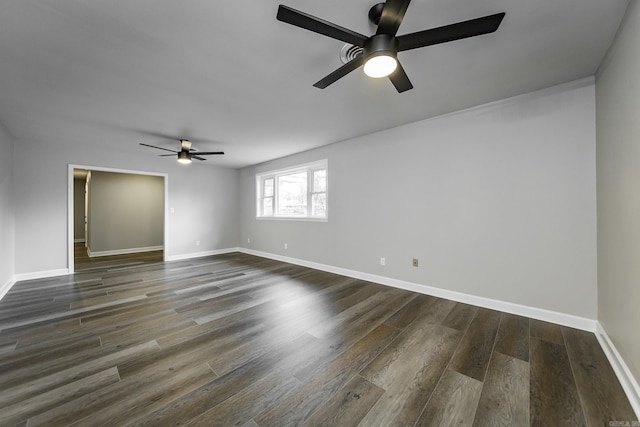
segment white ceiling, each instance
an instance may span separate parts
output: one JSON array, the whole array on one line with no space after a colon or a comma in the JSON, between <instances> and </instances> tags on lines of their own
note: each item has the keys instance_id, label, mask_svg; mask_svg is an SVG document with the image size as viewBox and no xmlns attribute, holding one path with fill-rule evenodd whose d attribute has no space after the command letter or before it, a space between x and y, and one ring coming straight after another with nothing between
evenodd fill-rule
<instances>
[{"instance_id":1,"label":"white ceiling","mask_svg":"<svg viewBox=\"0 0 640 427\"><path fill-rule=\"evenodd\" d=\"M198 150L224 150L226 156L212 157L206 163L230 167L242 167L338 141L558 84L594 74L615 34L629 0L412 0L398 35L505 11L507 15L496 33L400 53L399 57L415 88L399 95L387 79L368 79L359 69L322 91L311 85L341 65L339 53L343 43L278 21L275 17L279 2L270 0L213 1L209 0L0 0L0 120L17 139L43 143L99 144L152 157L159 153L137 144L141 142L177 149L179 144L157 135L191 139ZM375 0L282 0L285 4L367 35L375 32L366 15Z\"/></svg>"}]
</instances>

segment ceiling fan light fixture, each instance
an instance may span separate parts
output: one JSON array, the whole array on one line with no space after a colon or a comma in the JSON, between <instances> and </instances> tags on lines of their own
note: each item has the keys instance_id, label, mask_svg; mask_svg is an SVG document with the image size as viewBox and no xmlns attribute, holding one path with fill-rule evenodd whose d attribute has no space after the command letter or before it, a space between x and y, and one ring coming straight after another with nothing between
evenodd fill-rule
<instances>
[{"instance_id":1,"label":"ceiling fan light fixture","mask_svg":"<svg viewBox=\"0 0 640 427\"><path fill-rule=\"evenodd\" d=\"M182 164L187 164L191 163L191 154L187 152L182 151L178 153L178 157L177 161Z\"/></svg>"},{"instance_id":2,"label":"ceiling fan light fixture","mask_svg":"<svg viewBox=\"0 0 640 427\"><path fill-rule=\"evenodd\" d=\"M369 37L349 29L284 5L279 5L276 17L279 21L362 48L362 52L347 61L340 55L344 64L317 82L312 86L323 89L364 65L364 70L367 75L377 78L387 76L397 91L401 93L414 88L404 69L397 59L397 53L495 32L505 16L503 12L429 29L397 36L398 30L404 18L410 0L387 0L373 6L369 11L369 19L377 27L375 35Z\"/></svg>"},{"instance_id":3,"label":"ceiling fan light fixture","mask_svg":"<svg viewBox=\"0 0 640 427\"><path fill-rule=\"evenodd\" d=\"M393 56L387 55L378 55L368 59L364 66L364 71L367 76L374 78L380 78L385 77L391 74L397 67L397 60Z\"/></svg>"},{"instance_id":4,"label":"ceiling fan light fixture","mask_svg":"<svg viewBox=\"0 0 640 427\"><path fill-rule=\"evenodd\" d=\"M398 64L396 54L398 49L397 40L393 36L386 34L380 34L372 37L365 42L364 49L365 64L364 65L364 71L367 76L374 78L380 78L388 76L396 69Z\"/></svg>"}]
</instances>

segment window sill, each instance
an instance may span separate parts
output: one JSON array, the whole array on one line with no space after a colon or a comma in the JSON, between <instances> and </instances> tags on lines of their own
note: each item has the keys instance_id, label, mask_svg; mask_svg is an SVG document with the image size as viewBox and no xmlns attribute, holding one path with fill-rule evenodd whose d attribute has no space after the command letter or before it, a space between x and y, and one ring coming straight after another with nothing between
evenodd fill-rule
<instances>
[{"instance_id":1,"label":"window sill","mask_svg":"<svg viewBox=\"0 0 640 427\"><path fill-rule=\"evenodd\" d=\"M302 217L256 217L256 220L265 220L270 221L268 220L283 221L293 221L314 222L328 222L328 218L324 218Z\"/></svg>"}]
</instances>

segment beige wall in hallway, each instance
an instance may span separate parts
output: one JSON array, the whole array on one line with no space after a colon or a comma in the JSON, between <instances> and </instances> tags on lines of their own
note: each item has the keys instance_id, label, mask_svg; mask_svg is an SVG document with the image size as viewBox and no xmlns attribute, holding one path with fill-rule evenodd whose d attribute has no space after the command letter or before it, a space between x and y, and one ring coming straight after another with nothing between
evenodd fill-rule
<instances>
[{"instance_id":1,"label":"beige wall in hallway","mask_svg":"<svg viewBox=\"0 0 640 427\"><path fill-rule=\"evenodd\" d=\"M103 252L120 251L129 251L134 252L141 249L164 246L164 177L97 171L92 171L89 183L88 210L89 241L87 246L92 254Z\"/></svg>"}]
</instances>

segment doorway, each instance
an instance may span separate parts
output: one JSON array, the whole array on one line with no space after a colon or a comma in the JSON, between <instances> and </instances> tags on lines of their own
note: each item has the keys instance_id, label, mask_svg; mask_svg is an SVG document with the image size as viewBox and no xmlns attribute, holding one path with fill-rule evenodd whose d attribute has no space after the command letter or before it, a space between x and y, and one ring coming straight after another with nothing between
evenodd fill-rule
<instances>
[{"instance_id":1,"label":"doorway","mask_svg":"<svg viewBox=\"0 0 640 427\"><path fill-rule=\"evenodd\" d=\"M68 250L68 264L70 273L82 270L108 268L125 265L166 260L167 236L168 175L164 174L80 165L69 165Z\"/></svg>"}]
</instances>

